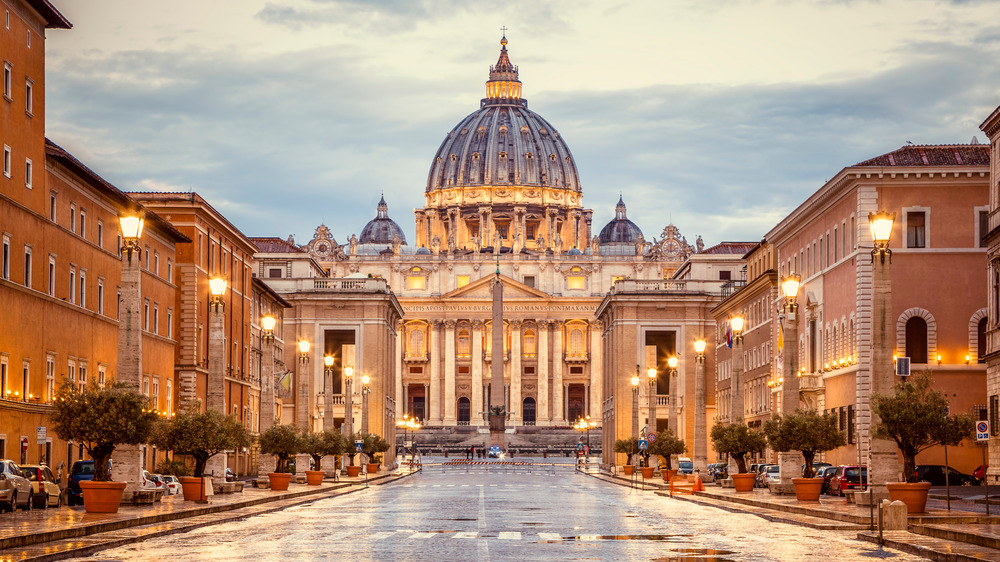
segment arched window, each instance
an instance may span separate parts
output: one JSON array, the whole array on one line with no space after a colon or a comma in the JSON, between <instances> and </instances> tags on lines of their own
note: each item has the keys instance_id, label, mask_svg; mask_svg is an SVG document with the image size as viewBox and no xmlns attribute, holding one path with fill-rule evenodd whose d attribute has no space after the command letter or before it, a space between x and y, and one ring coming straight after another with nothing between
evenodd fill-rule
<instances>
[{"instance_id":1,"label":"arched window","mask_svg":"<svg viewBox=\"0 0 1000 562\"><path fill-rule=\"evenodd\" d=\"M465 397L458 398L458 421L460 425L468 425L471 419L471 407L469 398Z\"/></svg>"},{"instance_id":2,"label":"arched window","mask_svg":"<svg viewBox=\"0 0 1000 562\"><path fill-rule=\"evenodd\" d=\"M906 321L905 328L905 334L906 356L910 358L911 363L928 363L927 326L927 322L921 317L917 316L913 316Z\"/></svg>"},{"instance_id":3,"label":"arched window","mask_svg":"<svg viewBox=\"0 0 1000 562\"><path fill-rule=\"evenodd\" d=\"M583 329L575 328L570 333L568 355L576 357L580 357L585 355L585 350L583 342Z\"/></svg>"},{"instance_id":4,"label":"arched window","mask_svg":"<svg viewBox=\"0 0 1000 562\"><path fill-rule=\"evenodd\" d=\"M524 339L523 354L526 357L534 357L536 354L536 339L534 331L530 330L524 331L523 341Z\"/></svg>"},{"instance_id":5,"label":"arched window","mask_svg":"<svg viewBox=\"0 0 1000 562\"><path fill-rule=\"evenodd\" d=\"M528 397L523 400L522 413L522 420L525 425L534 425L536 421L536 404L535 399L531 397Z\"/></svg>"},{"instance_id":6,"label":"arched window","mask_svg":"<svg viewBox=\"0 0 1000 562\"><path fill-rule=\"evenodd\" d=\"M458 332L457 353L459 357L467 358L471 356L471 350L470 335L468 330L463 329Z\"/></svg>"},{"instance_id":7,"label":"arched window","mask_svg":"<svg viewBox=\"0 0 1000 562\"><path fill-rule=\"evenodd\" d=\"M408 352L408 356L413 357L421 357L425 356L424 339L423 331L419 329L413 329L410 334Z\"/></svg>"}]
</instances>

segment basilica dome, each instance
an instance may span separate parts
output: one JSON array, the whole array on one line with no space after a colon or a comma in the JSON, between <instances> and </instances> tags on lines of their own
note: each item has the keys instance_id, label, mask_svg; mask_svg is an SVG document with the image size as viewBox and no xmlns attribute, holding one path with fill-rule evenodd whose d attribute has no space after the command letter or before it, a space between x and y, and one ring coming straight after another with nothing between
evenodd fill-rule
<instances>
[{"instance_id":1,"label":"basilica dome","mask_svg":"<svg viewBox=\"0 0 1000 562\"><path fill-rule=\"evenodd\" d=\"M607 223L602 229L598 237L600 244L633 244L643 235L638 226L626 217L626 207L621 196L615 210L616 211L615 218Z\"/></svg>"},{"instance_id":2,"label":"basilica dome","mask_svg":"<svg viewBox=\"0 0 1000 562\"><path fill-rule=\"evenodd\" d=\"M487 84L487 97L481 100L481 108L462 119L448 134L437 151L429 172L426 191L467 187L503 186L549 187L580 192L579 176L570 150L555 128L543 118L527 108L527 101L521 97L521 83L518 78L518 68L511 64L506 47L507 41L505 37L501 42L502 47L497 64L490 68L490 78Z\"/></svg>"},{"instance_id":3,"label":"basilica dome","mask_svg":"<svg viewBox=\"0 0 1000 562\"><path fill-rule=\"evenodd\" d=\"M397 242L404 245L406 244L404 233L397 223L388 216L387 204L382 196L377 207L377 216L373 219L364 227L358 240L358 244L392 244Z\"/></svg>"}]
</instances>

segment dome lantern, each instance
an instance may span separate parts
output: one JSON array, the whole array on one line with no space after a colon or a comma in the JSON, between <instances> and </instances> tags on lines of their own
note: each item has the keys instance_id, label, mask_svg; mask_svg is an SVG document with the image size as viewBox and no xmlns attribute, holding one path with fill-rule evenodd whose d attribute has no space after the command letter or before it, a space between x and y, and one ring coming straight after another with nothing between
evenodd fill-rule
<instances>
[{"instance_id":1,"label":"dome lantern","mask_svg":"<svg viewBox=\"0 0 1000 562\"><path fill-rule=\"evenodd\" d=\"M500 40L501 50L496 66L491 66L489 79L486 83L487 96L483 101L483 105L508 104L526 106L526 100L521 98L521 89L522 85L518 78L518 67L511 63L506 47L507 41L505 36Z\"/></svg>"}]
</instances>

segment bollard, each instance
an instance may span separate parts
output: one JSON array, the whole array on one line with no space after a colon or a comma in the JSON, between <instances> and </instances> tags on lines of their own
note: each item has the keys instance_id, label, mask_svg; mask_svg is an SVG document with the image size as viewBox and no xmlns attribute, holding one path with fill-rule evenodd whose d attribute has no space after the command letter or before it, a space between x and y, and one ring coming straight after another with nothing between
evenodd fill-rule
<instances>
[{"instance_id":1,"label":"bollard","mask_svg":"<svg viewBox=\"0 0 1000 562\"><path fill-rule=\"evenodd\" d=\"M908 515L906 505L900 501L895 501L883 500L881 506L883 511L882 524L883 530L908 530Z\"/></svg>"}]
</instances>

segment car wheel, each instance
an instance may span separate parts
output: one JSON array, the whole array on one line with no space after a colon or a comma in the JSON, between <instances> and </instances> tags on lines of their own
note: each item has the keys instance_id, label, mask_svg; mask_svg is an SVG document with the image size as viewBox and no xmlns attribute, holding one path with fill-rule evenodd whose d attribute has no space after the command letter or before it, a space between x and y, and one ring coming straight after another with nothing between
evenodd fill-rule
<instances>
[{"instance_id":1,"label":"car wheel","mask_svg":"<svg viewBox=\"0 0 1000 562\"><path fill-rule=\"evenodd\" d=\"M63 503L63 496L61 492L57 497L57 503L56 507L59 508L61 508Z\"/></svg>"},{"instance_id":2,"label":"car wheel","mask_svg":"<svg viewBox=\"0 0 1000 562\"><path fill-rule=\"evenodd\" d=\"M34 506L34 500L30 492L23 508L23 511L32 511Z\"/></svg>"},{"instance_id":3,"label":"car wheel","mask_svg":"<svg viewBox=\"0 0 1000 562\"><path fill-rule=\"evenodd\" d=\"M46 493L42 500L40 508L44 509L48 509L49 505L49 495Z\"/></svg>"}]
</instances>

